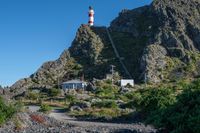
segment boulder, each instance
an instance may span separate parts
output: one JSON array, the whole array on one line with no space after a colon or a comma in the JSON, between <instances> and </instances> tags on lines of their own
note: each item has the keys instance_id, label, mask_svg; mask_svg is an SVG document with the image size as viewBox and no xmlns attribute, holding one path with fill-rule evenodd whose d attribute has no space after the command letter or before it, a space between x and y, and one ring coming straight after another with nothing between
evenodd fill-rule
<instances>
[{"instance_id":1,"label":"boulder","mask_svg":"<svg viewBox=\"0 0 200 133\"><path fill-rule=\"evenodd\" d=\"M77 102L72 104L72 108L73 106L78 107L82 109L89 108L91 107L91 103L89 102L84 101L80 102Z\"/></svg>"},{"instance_id":2,"label":"boulder","mask_svg":"<svg viewBox=\"0 0 200 133\"><path fill-rule=\"evenodd\" d=\"M74 106L76 105L70 107L70 111L82 111L82 108L78 106Z\"/></svg>"},{"instance_id":3,"label":"boulder","mask_svg":"<svg viewBox=\"0 0 200 133\"><path fill-rule=\"evenodd\" d=\"M121 87L120 90L121 93L125 93L133 91L131 90L133 89L126 87Z\"/></svg>"}]
</instances>

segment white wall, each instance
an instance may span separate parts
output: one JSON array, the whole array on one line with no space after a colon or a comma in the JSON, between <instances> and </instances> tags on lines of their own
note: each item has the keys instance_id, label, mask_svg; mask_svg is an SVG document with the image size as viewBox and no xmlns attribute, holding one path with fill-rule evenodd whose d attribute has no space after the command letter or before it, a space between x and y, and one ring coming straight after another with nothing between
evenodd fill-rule
<instances>
[{"instance_id":1,"label":"white wall","mask_svg":"<svg viewBox=\"0 0 200 133\"><path fill-rule=\"evenodd\" d=\"M127 85L127 84L131 84L129 85L134 86L134 80L132 79L124 79L120 80L121 87L122 85L123 87Z\"/></svg>"}]
</instances>

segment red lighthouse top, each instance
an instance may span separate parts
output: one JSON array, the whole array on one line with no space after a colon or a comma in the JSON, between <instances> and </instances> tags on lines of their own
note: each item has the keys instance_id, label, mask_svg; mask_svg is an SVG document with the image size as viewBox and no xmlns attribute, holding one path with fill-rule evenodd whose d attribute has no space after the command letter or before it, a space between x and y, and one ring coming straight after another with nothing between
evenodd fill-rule
<instances>
[{"instance_id":1,"label":"red lighthouse top","mask_svg":"<svg viewBox=\"0 0 200 133\"><path fill-rule=\"evenodd\" d=\"M88 11L89 19L88 24L89 26L93 26L94 24L94 11L92 7L90 5L89 8L89 13Z\"/></svg>"}]
</instances>

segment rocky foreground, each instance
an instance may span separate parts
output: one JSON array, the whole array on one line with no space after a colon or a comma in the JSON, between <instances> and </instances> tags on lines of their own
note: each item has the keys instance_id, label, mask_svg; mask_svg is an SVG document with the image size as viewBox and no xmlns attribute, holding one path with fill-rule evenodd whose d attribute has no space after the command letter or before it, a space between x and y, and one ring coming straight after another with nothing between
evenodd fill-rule
<instances>
[{"instance_id":1,"label":"rocky foreground","mask_svg":"<svg viewBox=\"0 0 200 133\"><path fill-rule=\"evenodd\" d=\"M18 113L15 117L0 128L0 132L3 133L154 133L157 131L150 126L144 126L146 125L140 123L132 124L115 124L107 123L109 124L104 123L92 122L75 122L67 121L67 119L64 123L63 121L59 121L44 114L38 113L32 113L28 112L24 113Z\"/></svg>"}]
</instances>

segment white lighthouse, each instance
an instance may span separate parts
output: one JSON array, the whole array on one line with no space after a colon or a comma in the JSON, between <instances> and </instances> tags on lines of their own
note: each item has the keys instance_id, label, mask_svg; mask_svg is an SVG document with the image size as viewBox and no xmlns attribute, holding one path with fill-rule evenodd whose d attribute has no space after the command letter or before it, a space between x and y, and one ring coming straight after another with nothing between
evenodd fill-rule
<instances>
[{"instance_id":1,"label":"white lighthouse","mask_svg":"<svg viewBox=\"0 0 200 133\"><path fill-rule=\"evenodd\" d=\"M92 7L90 5L89 7L89 13L88 11L89 17L89 21L88 22L89 26L93 26L94 24L94 11Z\"/></svg>"}]
</instances>

